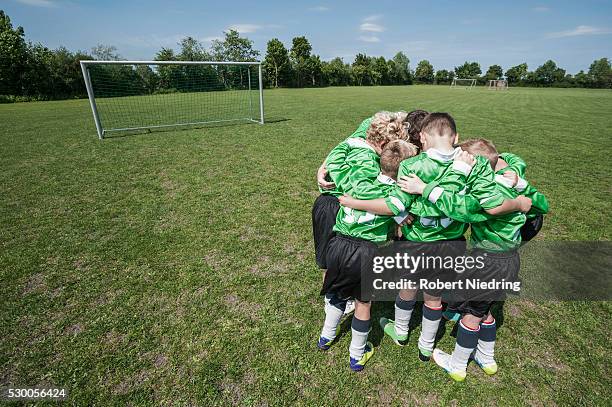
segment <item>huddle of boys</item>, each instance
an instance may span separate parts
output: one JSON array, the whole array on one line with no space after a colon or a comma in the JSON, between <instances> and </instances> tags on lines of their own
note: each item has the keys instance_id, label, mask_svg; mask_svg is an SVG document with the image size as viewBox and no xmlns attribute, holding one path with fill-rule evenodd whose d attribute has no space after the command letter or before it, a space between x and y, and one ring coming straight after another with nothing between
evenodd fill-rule
<instances>
[{"instance_id":1,"label":"huddle of boys","mask_svg":"<svg viewBox=\"0 0 612 407\"><path fill-rule=\"evenodd\" d=\"M332 150L318 174L322 194L313 207L313 226L318 264L327 271L321 293L325 296L325 320L318 344L319 349L327 350L333 342L348 299L356 298L350 349L350 368L356 371L362 370L373 353L373 347L367 340L370 324L370 303L360 296L361 263L375 252L376 246L392 238L396 222L402 225L403 248L410 253L462 256L466 251L464 234L471 224L470 244L473 256L485 254L485 272L516 279L520 265L517 249L521 242L532 238L541 228L543 215L548 209L546 198L524 179L525 163L512 153L498 154L493 144L483 139L469 140L459 145L454 121L449 114L416 111L409 113L380 113L364 121L355 133ZM423 295L421 333L418 342L419 358L425 362L431 358L457 381L465 380L467 364L471 358L489 375L497 371L494 355L496 333L495 320L490 312L493 296L467 298L461 302L447 304L445 316L450 319L460 319L454 351L450 354L434 348L436 334L443 314L442 291L424 291ZM385 333L402 347L407 342L410 319L416 304L416 290L401 290L396 297L394 320L382 318L380 324ZM411 222L404 221L409 212Z\"/></svg>"}]
</instances>

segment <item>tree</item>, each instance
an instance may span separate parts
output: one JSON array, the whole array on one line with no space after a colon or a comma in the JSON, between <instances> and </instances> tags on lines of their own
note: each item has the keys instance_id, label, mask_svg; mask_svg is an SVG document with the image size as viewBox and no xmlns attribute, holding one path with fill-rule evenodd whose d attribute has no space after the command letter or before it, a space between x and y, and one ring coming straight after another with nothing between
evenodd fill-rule
<instances>
[{"instance_id":1,"label":"tree","mask_svg":"<svg viewBox=\"0 0 612 407\"><path fill-rule=\"evenodd\" d=\"M389 67L385 58L381 56L377 58L372 58L371 63L372 67L373 83L376 85L387 85L391 84L391 79Z\"/></svg>"},{"instance_id":2,"label":"tree","mask_svg":"<svg viewBox=\"0 0 612 407\"><path fill-rule=\"evenodd\" d=\"M435 83L438 84L450 84L452 81L454 77L454 72L443 69L444 70L438 70L435 75Z\"/></svg>"},{"instance_id":3,"label":"tree","mask_svg":"<svg viewBox=\"0 0 612 407\"><path fill-rule=\"evenodd\" d=\"M120 60L121 58L117 51L117 47L110 45L99 44L92 48L91 52L94 59L99 60L111 61L116 60Z\"/></svg>"},{"instance_id":4,"label":"tree","mask_svg":"<svg viewBox=\"0 0 612 407\"><path fill-rule=\"evenodd\" d=\"M28 58L28 49L25 40L25 34L22 27L13 28L10 18L0 9L0 94L15 95L20 95L22 92L22 81Z\"/></svg>"},{"instance_id":5,"label":"tree","mask_svg":"<svg viewBox=\"0 0 612 407\"><path fill-rule=\"evenodd\" d=\"M291 69L288 51L280 40L274 38L267 43L267 47L266 56L263 65L268 80L271 85L277 88L280 86L287 85L290 78L290 69Z\"/></svg>"},{"instance_id":6,"label":"tree","mask_svg":"<svg viewBox=\"0 0 612 407\"><path fill-rule=\"evenodd\" d=\"M350 84L351 74L351 70L349 65L344 63L342 59L337 57L328 62L323 62L322 67L323 76L324 76L326 84L333 86L345 86Z\"/></svg>"},{"instance_id":7,"label":"tree","mask_svg":"<svg viewBox=\"0 0 612 407\"><path fill-rule=\"evenodd\" d=\"M178 83L181 73L178 65L161 65L158 67L159 83L159 88L167 90L178 90ZM177 59L173 50L169 48L162 48L155 56L155 61L172 61Z\"/></svg>"},{"instance_id":8,"label":"tree","mask_svg":"<svg viewBox=\"0 0 612 407\"><path fill-rule=\"evenodd\" d=\"M525 62L521 64L510 68L506 71L505 75L507 79L510 84L517 84L525 79L527 75L528 71L528 66Z\"/></svg>"},{"instance_id":9,"label":"tree","mask_svg":"<svg viewBox=\"0 0 612 407\"><path fill-rule=\"evenodd\" d=\"M402 52L398 52L393 58L393 63L394 67L391 73L395 80L397 84L412 84L412 75L409 65L410 61L406 55Z\"/></svg>"},{"instance_id":10,"label":"tree","mask_svg":"<svg viewBox=\"0 0 612 407\"><path fill-rule=\"evenodd\" d=\"M545 86L549 86L557 82L561 82L565 76L565 70L558 67L554 61L548 59L542 66L538 67L534 73L536 83Z\"/></svg>"},{"instance_id":11,"label":"tree","mask_svg":"<svg viewBox=\"0 0 612 407\"><path fill-rule=\"evenodd\" d=\"M589 76L594 85L595 86L601 88L612 88L612 67L610 61L606 58L602 58L594 61L590 66L588 73Z\"/></svg>"},{"instance_id":12,"label":"tree","mask_svg":"<svg viewBox=\"0 0 612 407\"><path fill-rule=\"evenodd\" d=\"M215 61L255 61L259 55L259 51L253 49L253 42L247 38L241 37L238 31L230 29L230 30L224 33L225 36L223 40L213 40L211 47L213 57Z\"/></svg>"},{"instance_id":13,"label":"tree","mask_svg":"<svg viewBox=\"0 0 612 407\"><path fill-rule=\"evenodd\" d=\"M491 65L488 69L485 75L485 79L488 80L497 80L502 78L503 76L503 71L501 66L499 65Z\"/></svg>"},{"instance_id":14,"label":"tree","mask_svg":"<svg viewBox=\"0 0 612 407\"><path fill-rule=\"evenodd\" d=\"M593 87L593 81L591 75L586 74L582 69L581 71L574 76L574 86L580 87L584 88Z\"/></svg>"},{"instance_id":15,"label":"tree","mask_svg":"<svg viewBox=\"0 0 612 407\"><path fill-rule=\"evenodd\" d=\"M322 64L319 55L311 55L305 62L305 71L309 78L311 86L315 87L316 86L321 85L322 71Z\"/></svg>"},{"instance_id":16,"label":"tree","mask_svg":"<svg viewBox=\"0 0 612 407\"><path fill-rule=\"evenodd\" d=\"M479 75L482 73L480 65L476 62L469 62L465 61L463 65L454 68L456 78L465 79L478 79Z\"/></svg>"},{"instance_id":17,"label":"tree","mask_svg":"<svg viewBox=\"0 0 612 407\"><path fill-rule=\"evenodd\" d=\"M307 62L310 58L310 55L312 48L308 40L303 36L293 38L290 54L293 65L293 69L296 74L296 86L299 87L303 86L303 80L308 77L307 66Z\"/></svg>"},{"instance_id":18,"label":"tree","mask_svg":"<svg viewBox=\"0 0 612 407\"><path fill-rule=\"evenodd\" d=\"M370 64L370 59L367 55L359 53L356 56L352 66L353 81L359 86L370 85L372 84L372 74Z\"/></svg>"},{"instance_id":19,"label":"tree","mask_svg":"<svg viewBox=\"0 0 612 407\"><path fill-rule=\"evenodd\" d=\"M417 83L433 83L434 79L434 69L430 62L426 60L423 60L419 62L415 71L415 79Z\"/></svg>"}]
</instances>

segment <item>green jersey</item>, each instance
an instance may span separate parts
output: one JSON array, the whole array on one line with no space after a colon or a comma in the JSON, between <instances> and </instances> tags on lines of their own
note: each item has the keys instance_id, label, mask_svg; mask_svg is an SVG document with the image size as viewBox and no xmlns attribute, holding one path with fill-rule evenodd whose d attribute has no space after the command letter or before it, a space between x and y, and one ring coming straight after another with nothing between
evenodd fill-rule
<instances>
[{"instance_id":1,"label":"green jersey","mask_svg":"<svg viewBox=\"0 0 612 407\"><path fill-rule=\"evenodd\" d=\"M369 212L357 210L351 208L340 206L336 222L333 230L339 233L346 235L378 243L388 241L389 235L393 232L393 228L396 223L392 216L376 215ZM395 185L395 181L391 178L380 173L373 183L374 189L360 193L357 193L353 196L359 199L373 199L385 197Z\"/></svg>"},{"instance_id":2,"label":"green jersey","mask_svg":"<svg viewBox=\"0 0 612 407\"><path fill-rule=\"evenodd\" d=\"M511 171L517 174L519 177L517 184L513 187L520 195L524 195L532 200L532 208L527 214L527 218L532 218L540 214L545 214L548 212L549 206L548 202L545 196L525 180L525 173L527 165L523 159L515 154L507 153L503 153L498 155L509 165L496 172L496 181L509 188L512 188L502 175L507 171Z\"/></svg>"},{"instance_id":3,"label":"green jersey","mask_svg":"<svg viewBox=\"0 0 612 407\"><path fill-rule=\"evenodd\" d=\"M336 189L342 194L348 194L355 197L367 195L378 189L375 183L377 177L380 172L380 159L375 149L364 140L360 138L351 138L346 141L350 148L342 165L332 165L328 166L329 173L336 185Z\"/></svg>"},{"instance_id":4,"label":"green jersey","mask_svg":"<svg viewBox=\"0 0 612 407\"><path fill-rule=\"evenodd\" d=\"M372 118L371 117L362 121L358 128L346 139L338 144L328 155L325 161L325 165L328 170L329 175L328 176L329 180L335 182L337 187L331 190L326 190L319 188L320 193L338 196L342 195L342 192L338 189L336 180L333 177L330 171L330 167L335 169L337 174L346 164L345 162L348 154L352 147L351 139L364 139L365 141L367 131L370 126Z\"/></svg>"},{"instance_id":5,"label":"green jersey","mask_svg":"<svg viewBox=\"0 0 612 407\"><path fill-rule=\"evenodd\" d=\"M515 212L499 216L488 215L479 204L477 199L469 195L463 195L446 191L439 192L435 189L429 188L426 196L431 199L433 193L438 192L435 198L435 205L450 217L460 222L471 223L470 243L472 247L495 252L507 251L520 247L521 237L520 231L526 220L526 214ZM517 197L518 193L513 189L500 184L496 183L497 191L506 199L512 199Z\"/></svg>"},{"instance_id":6,"label":"green jersey","mask_svg":"<svg viewBox=\"0 0 612 407\"><path fill-rule=\"evenodd\" d=\"M432 148L414 157L403 161L400 165L398 177L415 174L429 186L430 190L441 183L447 191L455 193L468 193L476 199L479 206L487 209L496 207L502 204L504 199L495 186L494 174L488 161L481 157L477 157L475 166L469 171L467 164L453 161L454 157L462 150L458 148L449 153L444 153ZM458 239L465 233L467 226L465 222L454 219L446 214L426 197L413 195L403 192L399 187L395 186L385 201L390 210L397 215L409 208L415 219L411 226L404 226L402 232L407 240L423 242ZM465 178L455 176L445 177L445 173L464 173Z\"/></svg>"}]
</instances>

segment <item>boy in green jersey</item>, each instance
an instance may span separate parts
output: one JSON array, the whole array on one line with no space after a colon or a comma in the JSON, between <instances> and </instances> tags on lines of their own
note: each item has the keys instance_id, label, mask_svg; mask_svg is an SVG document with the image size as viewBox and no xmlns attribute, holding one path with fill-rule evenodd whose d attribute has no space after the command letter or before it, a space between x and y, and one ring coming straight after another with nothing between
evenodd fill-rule
<instances>
[{"instance_id":1,"label":"boy in green jersey","mask_svg":"<svg viewBox=\"0 0 612 407\"><path fill-rule=\"evenodd\" d=\"M325 312L326 316L318 344L319 349L327 350L336 337L336 330L341 319L347 298L356 298L356 307L352 322L352 335L350 349L350 369L360 372L373 353L373 347L367 340L370 327L370 302L362 301L360 296L362 266L368 257L373 255L376 245L387 241L395 229L396 221L390 216L379 216L367 212L341 207L334 228L335 235L328 244L326 259L328 268L321 293L326 296ZM348 176L343 188L362 198L374 198L386 196L395 183L398 168L401 161L417 154L417 147L401 139L387 142L381 153L379 171L375 180L365 188L360 185L360 177L364 176L364 171L354 171ZM356 161L363 163L368 161L368 147L353 149L346 158L348 162Z\"/></svg>"},{"instance_id":2,"label":"boy in green jersey","mask_svg":"<svg viewBox=\"0 0 612 407\"><path fill-rule=\"evenodd\" d=\"M321 168L329 168L329 180L324 185L319 179L319 187L321 194L316 200L312 209L312 220L316 262L321 269L325 270L327 267L325 263L325 253L327 245L332 236L332 229L335 223L337 214L340 206L337 197L342 194L341 186L347 187L345 181L351 172L359 171L359 167L364 167L367 172L367 167L373 168L368 176L374 180L378 174L378 154L371 155L365 154L365 161L359 162L360 157L364 157L364 154L351 154L352 163L347 160L351 150L358 149L362 152L365 145L368 149L368 137L373 146L378 143L377 147L371 147L380 150L388 140L383 138L383 134L388 136L389 140L407 137L403 124L407 114L400 112L396 113L380 112L374 116L363 121L354 133L335 147L329 154ZM367 177L359 179L367 181ZM371 125L374 120L374 127ZM382 140L382 145L378 142Z\"/></svg>"},{"instance_id":3,"label":"boy in green jersey","mask_svg":"<svg viewBox=\"0 0 612 407\"><path fill-rule=\"evenodd\" d=\"M542 227L543 223L543 215L548 212L548 203L544 195L537 192L524 178L527 165L521 157L511 153L500 153L495 167L496 181L516 190L520 194L532 199L533 203L532 208L527 214L527 219L525 224L521 229L521 236L522 242L526 242L532 239L538 234Z\"/></svg>"},{"instance_id":4,"label":"boy in green jersey","mask_svg":"<svg viewBox=\"0 0 612 407\"><path fill-rule=\"evenodd\" d=\"M431 113L423 121L420 135L423 148L422 153L401 163L399 171L399 177L415 174L428 183L438 180L446 173L454 171L465 174L467 180L448 184L449 191L456 192L465 191L471 194L486 212L494 215L512 212L521 208L520 200L506 198L496 189L493 171L486 158L478 157L472 169L463 161L461 148L453 148L457 141L456 125L452 117L446 113ZM465 251L465 240L463 236L467 228L466 223L452 219L427 199L404 192L397 184L385 199L361 200L345 196L339 198L341 205L381 215L398 215L409 208L415 219L411 226L405 225L402 229L403 236L408 242L405 247L406 252L424 255L428 257L440 256L461 257ZM441 290L424 290L424 297L422 327L418 343L419 358L427 362L433 353L435 339L442 313ZM380 321L384 331L388 335L399 345L403 345L407 341L409 324L415 304L416 290L401 290L396 299L394 321L384 318ZM430 279L447 274L453 270L441 269L428 271Z\"/></svg>"},{"instance_id":5,"label":"boy in green jersey","mask_svg":"<svg viewBox=\"0 0 612 407\"><path fill-rule=\"evenodd\" d=\"M465 282L476 277L480 281L517 281L520 267L520 259L517 250L521 242L521 230L526 220L525 212L531 210L537 211L547 210L548 205L544 197L530 185L534 204L532 209L526 205L522 208L523 212L513 212L498 216L490 216L483 211L477 199L467 194L463 195L445 190L441 185L445 183L464 182L466 178L464 174L450 173L430 185L425 185L417 176L412 175L409 182L403 183L403 188L410 193L421 194L451 218L463 222L471 223L471 237L472 257L481 259L482 268L464 273L461 279ZM458 302L449 304L449 309L463 315L458 327L455 348L451 356L437 348L433 353L433 358L436 363L445 369L454 380L462 382L465 378L468 361L471 357L489 375L497 373L497 365L494 359L494 348L496 337L496 324L490 310L494 300L502 300L506 297L503 289L466 291ZM499 158L495 147L490 141L483 139L473 139L460 144L461 148L471 154L486 158L494 170L497 166ZM519 194L509 178L498 173L496 186L500 194L508 199L516 198ZM531 202L531 198L524 198L525 203ZM546 208L540 207L544 201Z\"/></svg>"}]
</instances>

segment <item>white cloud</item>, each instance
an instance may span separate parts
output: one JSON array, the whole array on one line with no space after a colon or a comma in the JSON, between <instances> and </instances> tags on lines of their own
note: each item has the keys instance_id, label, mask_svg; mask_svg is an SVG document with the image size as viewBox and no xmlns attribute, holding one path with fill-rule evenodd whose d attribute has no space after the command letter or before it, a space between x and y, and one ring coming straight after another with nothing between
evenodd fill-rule
<instances>
[{"instance_id":1,"label":"white cloud","mask_svg":"<svg viewBox=\"0 0 612 407\"><path fill-rule=\"evenodd\" d=\"M361 31L372 32L383 32L386 28L381 25L373 23L365 22L360 25L360 29Z\"/></svg>"},{"instance_id":2,"label":"white cloud","mask_svg":"<svg viewBox=\"0 0 612 407\"><path fill-rule=\"evenodd\" d=\"M234 24L230 26L229 25L228 30L233 30L237 31L242 34L249 33L253 33L263 28L261 25L251 24Z\"/></svg>"},{"instance_id":3,"label":"white cloud","mask_svg":"<svg viewBox=\"0 0 612 407\"><path fill-rule=\"evenodd\" d=\"M592 35L611 34L612 30L606 28L602 28L584 25L581 25L571 30L556 32L549 33L545 36L548 38L559 38L579 36Z\"/></svg>"},{"instance_id":4,"label":"white cloud","mask_svg":"<svg viewBox=\"0 0 612 407\"><path fill-rule=\"evenodd\" d=\"M382 15L378 14L374 15L372 15L368 16L363 19L364 22L371 22L380 20L382 17Z\"/></svg>"},{"instance_id":5,"label":"white cloud","mask_svg":"<svg viewBox=\"0 0 612 407\"><path fill-rule=\"evenodd\" d=\"M532 8L533 11L538 12L546 12L550 11L550 8L545 6L539 6Z\"/></svg>"},{"instance_id":6,"label":"white cloud","mask_svg":"<svg viewBox=\"0 0 612 407\"><path fill-rule=\"evenodd\" d=\"M16 1L25 5L33 6L38 7L55 7L56 5L55 3L49 0L16 0Z\"/></svg>"},{"instance_id":7,"label":"white cloud","mask_svg":"<svg viewBox=\"0 0 612 407\"><path fill-rule=\"evenodd\" d=\"M317 6L309 8L310 11L323 12L331 10L328 8L330 7L319 5L321 6Z\"/></svg>"},{"instance_id":8,"label":"white cloud","mask_svg":"<svg viewBox=\"0 0 612 407\"><path fill-rule=\"evenodd\" d=\"M361 36L358 38L362 41L370 43L376 43L380 42L380 39L378 37L374 36Z\"/></svg>"}]
</instances>

